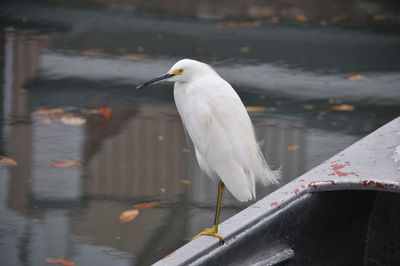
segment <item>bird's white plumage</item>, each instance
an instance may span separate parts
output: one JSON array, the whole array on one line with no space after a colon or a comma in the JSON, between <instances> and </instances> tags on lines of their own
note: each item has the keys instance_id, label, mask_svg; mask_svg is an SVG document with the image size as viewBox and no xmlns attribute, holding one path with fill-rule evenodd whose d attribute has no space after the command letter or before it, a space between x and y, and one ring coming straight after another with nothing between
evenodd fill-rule
<instances>
[{"instance_id":1,"label":"bird's white plumage","mask_svg":"<svg viewBox=\"0 0 400 266\"><path fill-rule=\"evenodd\" d=\"M255 197L255 180L259 181L264 184L276 183L279 175L276 171L271 171L266 162L258 146L255 136L253 126L244 105L231 85L219 76L212 68L205 64L194 60L185 59L176 63L170 70L183 69L182 77L177 77L170 80L175 82L174 95L176 105L185 127L196 149L196 155L200 168L211 178L215 179L220 178L231 193L240 201L247 201Z\"/></svg>"}]
</instances>

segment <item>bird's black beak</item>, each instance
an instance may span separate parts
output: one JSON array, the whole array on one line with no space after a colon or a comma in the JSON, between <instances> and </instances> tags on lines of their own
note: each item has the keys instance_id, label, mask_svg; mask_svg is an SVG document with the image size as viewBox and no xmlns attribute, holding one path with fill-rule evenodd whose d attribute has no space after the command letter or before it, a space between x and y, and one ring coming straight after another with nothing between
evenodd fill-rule
<instances>
[{"instance_id":1,"label":"bird's black beak","mask_svg":"<svg viewBox=\"0 0 400 266\"><path fill-rule=\"evenodd\" d=\"M156 83L169 78L174 76L176 75L172 74L166 73L168 74L162 75L160 76L143 83L139 84L136 88L136 89Z\"/></svg>"}]
</instances>

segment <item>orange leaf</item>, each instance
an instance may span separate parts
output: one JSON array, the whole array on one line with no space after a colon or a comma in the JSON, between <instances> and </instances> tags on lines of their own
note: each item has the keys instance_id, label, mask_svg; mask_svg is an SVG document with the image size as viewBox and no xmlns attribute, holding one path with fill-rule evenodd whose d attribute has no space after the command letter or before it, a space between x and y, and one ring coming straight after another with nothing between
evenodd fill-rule
<instances>
[{"instance_id":1,"label":"orange leaf","mask_svg":"<svg viewBox=\"0 0 400 266\"><path fill-rule=\"evenodd\" d=\"M192 181L187 179L182 179L180 180L182 184L188 185L192 184Z\"/></svg>"},{"instance_id":2,"label":"orange leaf","mask_svg":"<svg viewBox=\"0 0 400 266\"><path fill-rule=\"evenodd\" d=\"M215 27L219 29L230 28L252 28L259 27L261 24L262 23L258 20L254 21L225 21L219 22L215 24Z\"/></svg>"},{"instance_id":3,"label":"orange leaf","mask_svg":"<svg viewBox=\"0 0 400 266\"><path fill-rule=\"evenodd\" d=\"M134 209L138 209L153 208L159 205L159 202L146 202L142 203L134 204L133 207Z\"/></svg>"},{"instance_id":4,"label":"orange leaf","mask_svg":"<svg viewBox=\"0 0 400 266\"><path fill-rule=\"evenodd\" d=\"M102 114L105 120L109 120L112 114L112 109L108 107L101 107L103 108L99 108L100 113Z\"/></svg>"},{"instance_id":5,"label":"orange leaf","mask_svg":"<svg viewBox=\"0 0 400 266\"><path fill-rule=\"evenodd\" d=\"M9 157L1 156L0 157L0 162L6 167L13 167L17 165L17 161Z\"/></svg>"},{"instance_id":6,"label":"orange leaf","mask_svg":"<svg viewBox=\"0 0 400 266\"><path fill-rule=\"evenodd\" d=\"M73 266L76 264L70 259L65 258L61 258L47 257L49 258L45 258L45 261L49 263L60 264L64 265L65 266Z\"/></svg>"},{"instance_id":7,"label":"orange leaf","mask_svg":"<svg viewBox=\"0 0 400 266\"><path fill-rule=\"evenodd\" d=\"M49 167L62 168L72 167L76 167L81 166L81 163L76 161L55 161L57 162L52 162L48 164Z\"/></svg>"},{"instance_id":8,"label":"orange leaf","mask_svg":"<svg viewBox=\"0 0 400 266\"><path fill-rule=\"evenodd\" d=\"M308 20L306 16L302 15L297 15L296 17L295 15L295 20L299 22L306 22Z\"/></svg>"},{"instance_id":9,"label":"orange leaf","mask_svg":"<svg viewBox=\"0 0 400 266\"><path fill-rule=\"evenodd\" d=\"M356 108L352 105L344 104L340 105L336 105L332 106L332 109L338 111L354 111L355 109Z\"/></svg>"},{"instance_id":10,"label":"orange leaf","mask_svg":"<svg viewBox=\"0 0 400 266\"><path fill-rule=\"evenodd\" d=\"M40 122L41 125L53 125L53 121L51 119L47 118L43 119L41 119Z\"/></svg>"},{"instance_id":11,"label":"orange leaf","mask_svg":"<svg viewBox=\"0 0 400 266\"><path fill-rule=\"evenodd\" d=\"M121 223L125 223L134 220L139 214L139 210L135 210L130 210L122 212L119 217Z\"/></svg>"},{"instance_id":12,"label":"orange leaf","mask_svg":"<svg viewBox=\"0 0 400 266\"><path fill-rule=\"evenodd\" d=\"M354 74L349 76L348 75L347 80L354 81L364 80L365 76L364 78L364 75L360 74Z\"/></svg>"},{"instance_id":13,"label":"orange leaf","mask_svg":"<svg viewBox=\"0 0 400 266\"><path fill-rule=\"evenodd\" d=\"M289 144L288 146L288 150L291 151L296 151L300 149L300 145L296 144Z\"/></svg>"},{"instance_id":14,"label":"orange leaf","mask_svg":"<svg viewBox=\"0 0 400 266\"><path fill-rule=\"evenodd\" d=\"M141 60L146 59L150 57L148 54L144 53L128 53L121 56L122 59L133 60Z\"/></svg>"},{"instance_id":15,"label":"orange leaf","mask_svg":"<svg viewBox=\"0 0 400 266\"><path fill-rule=\"evenodd\" d=\"M36 111L36 114L41 115L53 115L55 116L60 115L64 113L64 110L61 108L41 108Z\"/></svg>"},{"instance_id":16,"label":"orange leaf","mask_svg":"<svg viewBox=\"0 0 400 266\"><path fill-rule=\"evenodd\" d=\"M104 49L102 48L86 48L82 50L83 53L87 55L96 55L104 52Z\"/></svg>"}]
</instances>

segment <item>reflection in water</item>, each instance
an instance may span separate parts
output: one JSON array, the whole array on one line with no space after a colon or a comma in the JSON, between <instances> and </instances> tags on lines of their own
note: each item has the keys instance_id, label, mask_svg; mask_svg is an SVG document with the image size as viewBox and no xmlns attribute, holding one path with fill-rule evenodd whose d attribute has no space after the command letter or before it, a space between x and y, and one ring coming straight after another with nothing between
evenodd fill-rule
<instances>
[{"instance_id":1,"label":"reflection in water","mask_svg":"<svg viewBox=\"0 0 400 266\"><path fill-rule=\"evenodd\" d=\"M63 48L74 43L74 30L72 41L66 36L22 32L8 28L0 42L1 74L1 131L0 153L18 160L18 166L13 168L0 167L0 256L5 265L42 265L45 257L70 257L79 265L148 265L185 243L190 237L211 224L216 194L216 185L199 170L191 144L187 142L180 119L171 98L160 96L165 94L172 95L171 90L143 92L134 92L123 87L138 79L145 79L161 63L169 62L171 57L157 57L147 61L147 67L141 71L141 62L133 62L101 56L75 57L53 48L53 42ZM305 72L299 72L300 79L288 80L291 74L281 78L293 92L291 98L278 93L281 88L274 87L275 81L267 75L259 75L261 81L256 83L248 69L246 77L259 87L272 86L265 91L277 92L276 98L254 89L249 81L244 87L236 86L247 105L262 105L269 111L251 114L258 138L263 142L262 150L270 164L283 171L281 186L359 138L362 130L354 129L348 131L330 126L330 121L322 121L328 110L307 113L301 108L305 100L296 98L302 90L291 86L292 82L309 79ZM40 117L33 112L40 107L59 107L72 112L84 113L82 109L91 109L106 105L112 108L112 118L106 121L101 115L87 115L87 124L80 126L63 125L55 116L53 125L42 125ZM370 130L390 119L394 111L384 106L366 106L370 113L356 112L352 118L331 114L334 121L353 128L352 121ZM140 210L140 214L132 223L120 224L118 217L121 212L132 208L132 204L156 200L161 204L156 208ZM233 215L246 206L225 193L221 220ZM48 167L49 162L63 160L81 161L82 167L58 169ZM337 77L330 80L333 94L338 94L343 80ZM221 65L221 69L236 77L237 69L243 70L243 64L234 67ZM278 187L257 187L258 199ZM312 87L311 93L318 91L320 84L307 82L297 86ZM183 184L180 179L191 179L191 185ZM328 99L318 94L315 98L323 98L325 109ZM280 117L274 112L279 107ZM273 80L267 86L264 80ZM313 72L313 76L323 76Z\"/></svg>"}]
</instances>

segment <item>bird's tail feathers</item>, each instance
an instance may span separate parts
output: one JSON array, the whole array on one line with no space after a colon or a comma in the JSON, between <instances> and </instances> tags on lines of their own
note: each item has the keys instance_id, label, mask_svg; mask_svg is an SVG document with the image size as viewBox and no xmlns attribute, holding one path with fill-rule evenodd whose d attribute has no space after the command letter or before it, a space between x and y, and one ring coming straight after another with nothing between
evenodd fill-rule
<instances>
[{"instance_id":1,"label":"bird's tail feathers","mask_svg":"<svg viewBox=\"0 0 400 266\"><path fill-rule=\"evenodd\" d=\"M259 155L258 170L257 177L257 181L264 185L277 184L279 183L279 179L281 178L281 168L280 168L276 170L271 170L266 161L260 149L258 151Z\"/></svg>"}]
</instances>

